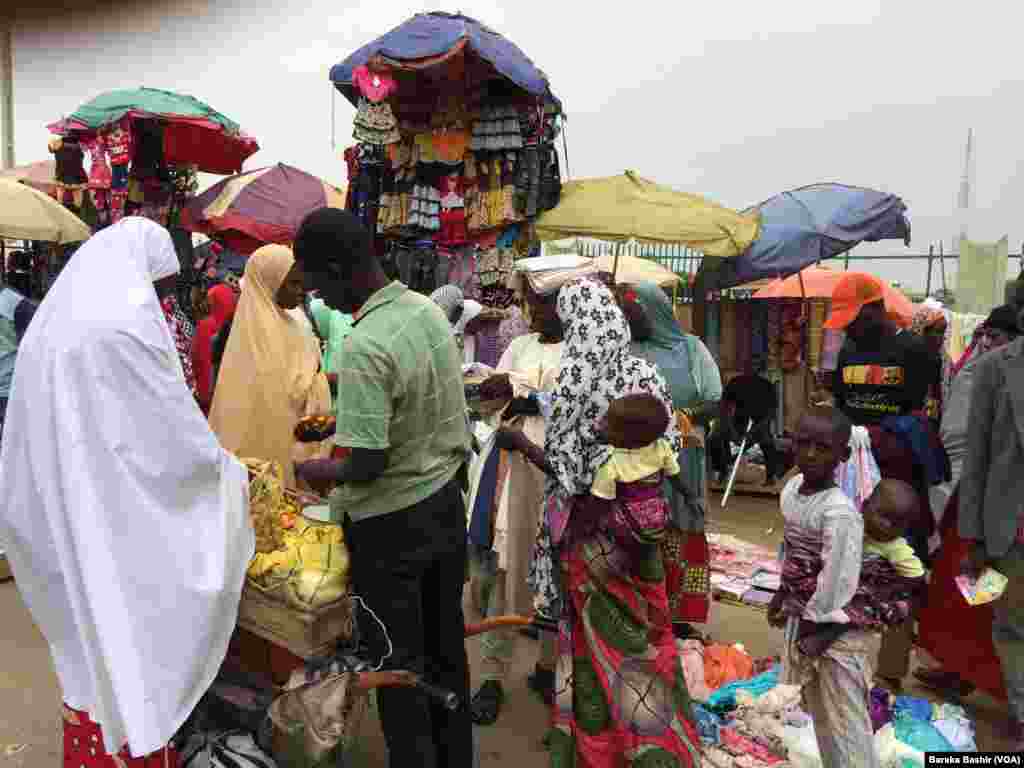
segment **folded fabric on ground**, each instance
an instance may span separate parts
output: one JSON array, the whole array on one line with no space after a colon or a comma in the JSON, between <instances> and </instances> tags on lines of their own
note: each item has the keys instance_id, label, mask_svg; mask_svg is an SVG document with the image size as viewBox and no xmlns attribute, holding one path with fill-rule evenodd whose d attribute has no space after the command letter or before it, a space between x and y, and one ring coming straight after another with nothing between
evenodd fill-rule
<instances>
[{"instance_id":1,"label":"folded fabric on ground","mask_svg":"<svg viewBox=\"0 0 1024 768\"><path fill-rule=\"evenodd\" d=\"M781 568L776 552L769 548L749 543L731 535L708 533L710 555L712 592L717 600L765 609L772 596L763 595L763 591L774 592L779 589Z\"/></svg>"},{"instance_id":2,"label":"folded fabric on ground","mask_svg":"<svg viewBox=\"0 0 1024 768\"><path fill-rule=\"evenodd\" d=\"M737 708L736 697L740 691L746 691L756 698L777 687L780 669L777 664L770 670L752 678L734 681L720 687L711 694L706 703L707 708L713 711L727 711ZM707 666L707 655L705 661Z\"/></svg>"},{"instance_id":3,"label":"folded fabric on ground","mask_svg":"<svg viewBox=\"0 0 1024 768\"><path fill-rule=\"evenodd\" d=\"M708 689L712 692L716 692L734 681L745 681L753 675L753 659L743 650L735 646L713 644L705 647L703 657L705 681ZM708 702L714 697L713 693L707 697Z\"/></svg>"}]
</instances>

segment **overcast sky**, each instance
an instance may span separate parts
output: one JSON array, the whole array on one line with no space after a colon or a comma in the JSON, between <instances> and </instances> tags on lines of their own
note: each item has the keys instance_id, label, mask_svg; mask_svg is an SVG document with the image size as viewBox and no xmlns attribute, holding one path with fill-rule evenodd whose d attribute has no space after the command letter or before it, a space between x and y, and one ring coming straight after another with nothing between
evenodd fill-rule
<instances>
[{"instance_id":1,"label":"overcast sky","mask_svg":"<svg viewBox=\"0 0 1024 768\"><path fill-rule=\"evenodd\" d=\"M465 0L456 8L429 2L289 0L266 3L182 0L174 3L19 24L15 33L16 150L18 163L47 158L45 126L104 90L145 85L190 93L241 123L262 145L246 167L286 162L340 184L346 179L340 153L350 141L353 110L339 94L336 100L337 147L331 147L329 67L419 10L462 10L516 42L547 74L567 110L569 169L573 177L605 175L633 169L650 178L740 209L787 188L820 181L842 181L899 193L909 205L916 253L944 238L948 247L959 226L954 211L968 126L977 138L975 207L970 233L976 240L1009 236L1013 253L1024 239L1021 108L1024 103L1024 67L1020 43L1024 4L1002 0L939 3L923 0L717 0L703 3L633 2L619 3ZM903 246L893 243L882 250L899 253Z\"/></svg>"}]
</instances>

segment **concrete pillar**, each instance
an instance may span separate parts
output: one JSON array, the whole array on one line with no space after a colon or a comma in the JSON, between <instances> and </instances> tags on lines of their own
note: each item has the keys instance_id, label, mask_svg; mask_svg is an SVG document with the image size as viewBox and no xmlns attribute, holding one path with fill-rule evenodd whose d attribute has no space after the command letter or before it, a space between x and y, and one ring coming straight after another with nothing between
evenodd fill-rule
<instances>
[{"instance_id":1,"label":"concrete pillar","mask_svg":"<svg viewBox=\"0 0 1024 768\"><path fill-rule=\"evenodd\" d=\"M13 14L4 13L0 18L0 114L2 118L0 133L0 167L5 169L15 167L14 139L14 106L13 83L14 74L13 67Z\"/></svg>"}]
</instances>

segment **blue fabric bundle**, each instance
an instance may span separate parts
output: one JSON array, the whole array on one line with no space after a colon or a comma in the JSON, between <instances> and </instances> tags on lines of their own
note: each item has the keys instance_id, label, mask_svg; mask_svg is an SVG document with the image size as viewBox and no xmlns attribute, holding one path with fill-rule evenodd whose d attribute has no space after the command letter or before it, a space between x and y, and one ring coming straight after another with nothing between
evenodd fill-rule
<instances>
[{"instance_id":1,"label":"blue fabric bundle","mask_svg":"<svg viewBox=\"0 0 1024 768\"><path fill-rule=\"evenodd\" d=\"M729 711L736 708L736 694L740 691L746 691L756 698L766 693L776 687L779 681L780 666L776 664L768 671L747 680L734 681L723 686L710 695L706 703L706 708L716 712Z\"/></svg>"}]
</instances>

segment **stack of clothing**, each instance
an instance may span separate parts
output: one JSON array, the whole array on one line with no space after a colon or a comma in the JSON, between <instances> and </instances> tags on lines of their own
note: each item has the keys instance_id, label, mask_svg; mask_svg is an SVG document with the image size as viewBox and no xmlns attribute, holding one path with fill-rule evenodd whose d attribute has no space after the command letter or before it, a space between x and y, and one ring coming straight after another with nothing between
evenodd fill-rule
<instances>
[{"instance_id":1,"label":"stack of clothing","mask_svg":"<svg viewBox=\"0 0 1024 768\"><path fill-rule=\"evenodd\" d=\"M532 292L542 296L552 294L571 279L593 275L598 271L595 260L573 254L553 254L549 255L524 258L515 262L510 287L522 294L527 285Z\"/></svg>"},{"instance_id":2,"label":"stack of clothing","mask_svg":"<svg viewBox=\"0 0 1024 768\"><path fill-rule=\"evenodd\" d=\"M781 576L781 565L776 552L768 548L752 544L728 535L708 533L710 551L712 592L719 601L765 609L779 589Z\"/></svg>"}]
</instances>

